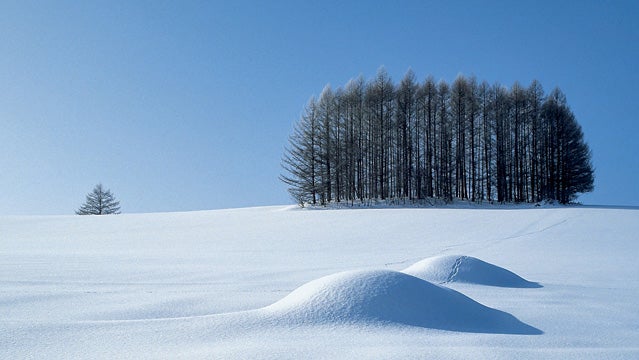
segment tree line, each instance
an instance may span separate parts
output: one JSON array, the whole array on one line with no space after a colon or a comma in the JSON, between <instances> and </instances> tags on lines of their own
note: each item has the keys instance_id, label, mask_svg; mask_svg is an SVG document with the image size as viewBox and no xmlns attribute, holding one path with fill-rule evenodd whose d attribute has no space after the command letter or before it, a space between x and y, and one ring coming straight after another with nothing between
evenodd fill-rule
<instances>
[{"instance_id":1,"label":"tree line","mask_svg":"<svg viewBox=\"0 0 639 360\"><path fill-rule=\"evenodd\" d=\"M581 127L567 104L565 95L557 88L547 96L536 79L527 88L516 82L510 87L478 81L473 77L458 76L451 85L430 76L418 84L411 69L396 86L385 70L381 68L372 80L366 82L361 76L334 90L328 84L319 97L310 99L289 138L289 143L282 160L284 171L280 178L289 186L289 193L300 205L379 200L426 201L438 199L448 202L459 199L475 202L525 202L556 201L564 204L574 201L578 194L593 190L594 175L589 147L584 141Z\"/></svg>"}]
</instances>

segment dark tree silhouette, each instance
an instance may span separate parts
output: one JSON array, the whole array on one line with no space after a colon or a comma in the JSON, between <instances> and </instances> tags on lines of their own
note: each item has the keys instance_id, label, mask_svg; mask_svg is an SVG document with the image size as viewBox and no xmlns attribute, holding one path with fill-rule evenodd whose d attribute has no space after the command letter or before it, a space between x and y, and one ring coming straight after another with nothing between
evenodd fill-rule
<instances>
[{"instance_id":1,"label":"dark tree silhouette","mask_svg":"<svg viewBox=\"0 0 639 360\"><path fill-rule=\"evenodd\" d=\"M119 205L119 201L116 201L115 196L107 189L103 188L102 184L97 184L94 188L86 197L85 203L76 212L77 215L96 215L119 214L120 209Z\"/></svg>"},{"instance_id":2,"label":"dark tree silhouette","mask_svg":"<svg viewBox=\"0 0 639 360\"><path fill-rule=\"evenodd\" d=\"M361 77L350 81L344 89L326 86L318 100L311 100L294 130L282 162L285 172L281 177L298 203L324 204L343 201L367 203L380 200L388 202L416 202L438 200L448 202L459 199L475 202L523 202L556 201L564 204L575 201L579 193L593 191L594 176L590 150L583 138L583 132L567 104L565 96L558 88L546 97L539 82L535 81L527 88L516 82L509 88L498 84L492 85L459 75L450 87L444 80L436 83L431 75L421 84L417 83L414 73L410 69L398 86L394 85L386 71L382 67L371 81L365 82Z\"/></svg>"}]
</instances>

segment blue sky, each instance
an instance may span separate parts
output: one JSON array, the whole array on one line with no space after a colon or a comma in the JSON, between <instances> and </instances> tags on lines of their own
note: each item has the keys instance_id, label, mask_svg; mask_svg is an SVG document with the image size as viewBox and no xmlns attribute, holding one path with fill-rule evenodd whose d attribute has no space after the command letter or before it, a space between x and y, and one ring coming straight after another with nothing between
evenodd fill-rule
<instances>
[{"instance_id":1,"label":"blue sky","mask_svg":"<svg viewBox=\"0 0 639 360\"><path fill-rule=\"evenodd\" d=\"M0 190L0 214L72 214L95 184L101 182L120 198L123 212L181 211L293 203L279 179L280 161L289 133L309 98L320 93L324 85L340 86L360 74L370 79L382 65L397 83L410 67L421 81L428 75L451 82L459 73L510 86L516 80L526 85L537 78L548 92L558 86L563 90L592 150L596 174L595 191L580 198L586 204L639 205L638 161L639 105L637 98L639 46L639 2L569 1L494 2L394 1L249 2L177 1L5 1L0 4Z\"/></svg>"}]
</instances>

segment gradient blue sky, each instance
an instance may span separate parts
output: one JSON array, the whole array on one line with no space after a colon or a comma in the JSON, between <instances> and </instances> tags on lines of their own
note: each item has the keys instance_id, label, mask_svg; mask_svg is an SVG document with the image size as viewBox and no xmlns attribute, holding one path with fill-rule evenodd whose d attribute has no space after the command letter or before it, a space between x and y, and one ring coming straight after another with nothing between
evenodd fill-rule
<instances>
[{"instance_id":1,"label":"gradient blue sky","mask_svg":"<svg viewBox=\"0 0 639 360\"><path fill-rule=\"evenodd\" d=\"M505 1L501 2L395 1L257 1L253 2L233 1L2 1L0 9L0 214L72 214L95 184L101 182L120 198L123 212L180 211L293 203L279 179L280 159L290 131L310 96L319 94L326 83L339 87L360 73L369 80L382 64L397 83L410 66L421 81L428 75L451 82L459 73L510 86L516 80L526 85L537 78L548 92L558 86L564 91L591 148L596 169L596 191L580 198L586 204L639 205L638 181L639 86L639 1Z\"/></svg>"}]
</instances>

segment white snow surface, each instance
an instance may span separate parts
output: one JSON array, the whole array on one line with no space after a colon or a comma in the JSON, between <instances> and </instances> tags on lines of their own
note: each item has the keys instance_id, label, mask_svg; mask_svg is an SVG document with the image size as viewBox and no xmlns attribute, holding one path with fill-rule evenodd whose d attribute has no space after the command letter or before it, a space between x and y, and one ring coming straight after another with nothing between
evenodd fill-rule
<instances>
[{"instance_id":1,"label":"white snow surface","mask_svg":"<svg viewBox=\"0 0 639 360\"><path fill-rule=\"evenodd\" d=\"M401 324L436 329L455 331L522 334L540 334L539 330L525 325L510 315L482 305L454 290L442 287L404 273L391 270L361 270L339 273L327 276L304 285L293 292L282 300L264 309L279 318L283 318L285 323L336 324L345 323L364 324L370 322L374 323Z\"/></svg>"},{"instance_id":2,"label":"white snow surface","mask_svg":"<svg viewBox=\"0 0 639 360\"><path fill-rule=\"evenodd\" d=\"M470 256L454 255L442 255L425 259L403 270L404 273L412 275L425 280L441 284L453 282L460 282L493 286L512 287L541 287L536 283L527 281L511 271Z\"/></svg>"},{"instance_id":3,"label":"white snow surface","mask_svg":"<svg viewBox=\"0 0 639 360\"><path fill-rule=\"evenodd\" d=\"M288 206L194 212L105 216L0 216L0 358L66 359L73 358L269 358L498 359L526 358L565 359L639 359L639 240L639 209L606 207L346 209L311 210Z\"/></svg>"}]
</instances>

